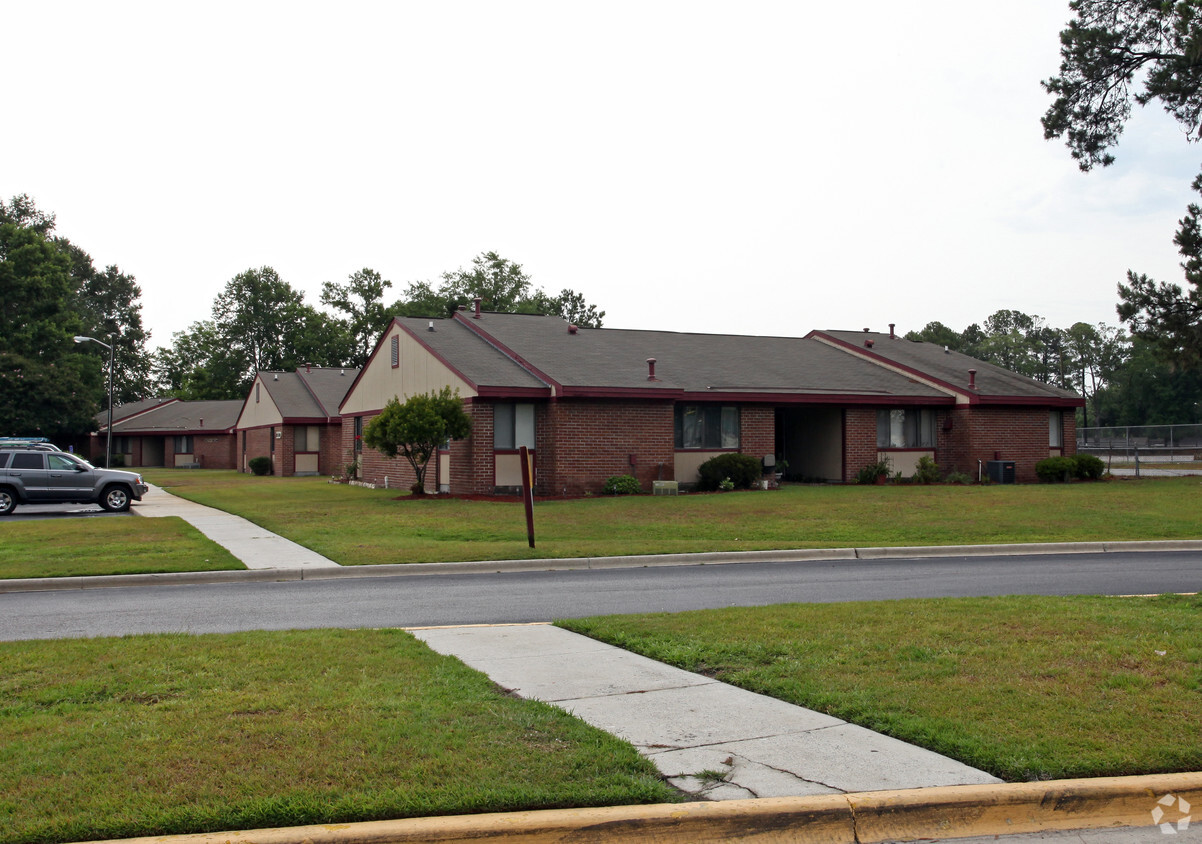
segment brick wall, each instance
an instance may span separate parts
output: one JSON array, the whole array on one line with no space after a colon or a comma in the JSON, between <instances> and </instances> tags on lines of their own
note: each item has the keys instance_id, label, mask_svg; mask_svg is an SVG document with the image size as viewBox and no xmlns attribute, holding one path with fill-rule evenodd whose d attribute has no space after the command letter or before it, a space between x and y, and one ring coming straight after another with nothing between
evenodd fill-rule
<instances>
[{"instance_id":1,"label":"brick wall","mask_svg":"<svg viewBox=\"0 0 1202 844\"><path fill-rule=\"evenodd\" d=\"M606 478L629 474L636 477L645 491L650 491L652 480L674 478L673 405L667 401L621 401L560 399L536 407L536 433L537 457L536 492L541 495L571 495L602 492Z\"/></svg>"},{"instance_id":2,"label":"brick wall","mask_svg":"<svg viewBox=\"0 0 1202 844\"><path fill-rule=\"evenodd\" d=\"M246 433L246 449L244 457L241 452L241 439L238 444L238 468L242 471L249 472L249 461L257 457L271 457L271 429L267 427L244 429L238 433L240 438L242 433Z\"/></svg>"},{"instance_id":3,"label":"brick wall","mask_svg":"<svg viewBox=\"0 0 1202 844\"><path fill-rule=\"evenodd\" d=\"M344 457L343 439L344 435L342 422L340 420L322 427L319 460L319 474L342 477L346 465L351 460Z\"/></svg>"},{"instance_id":4,"label":"brick wall","mask_svg":"<svg viewBox=\"0 0 1202 844\"><path fill-rule=\"evenodd\" d=\"M236 469L238 465L236 447L238 438L233 434L195 434L193 438L194 460L206 469Z\"/></svg>"},{"instance_id":5,"label":"brick wall","mask_svg":"<svg viewBox=\"0 0 1202 844\"><path fill-rule=\"evenodd\" d=\"M856 407L844 410L843 463L843 481L854 482L859 471L868 465L877 461L877 409Z\"/></svg>"},{"instance_id":6,"label":"brick wall","mask_svg":"<svg viewBox=\"0 0 1202 844\"><path fill-rule=\"evenodd\" d=\"M982 462L999 459L1015 462L1016 482L1021 483L1036 483L1035 464L1049 456L1049 409L1045 407L990 407L961 405L952 412L952 431L947 433L945 448L942 435L937 461L944 472L961 471L976 479ZM1072 411L1064 413L1064 454L1075 454L1075 422Z\"/></svg>"},{"instance_id":7,"label":"brick wall","mask_svg":"<svg viewBox=\"0 0 1202 844\"><path fill-rule=\"evenodd\" d=\"M455 440L450 443L450 477L448 482L451 493L481 495L494 493L495 469L493 458L494 420L493 403L470 399L465 401L464 410L473 419L471 436L464 440ZM536 409L536 444L542 445L544 434L540 427L542 408ZM541 461L541 455L536 448L536 463Z\"/></svg>"},{"instance_id":8,"label":"brick wall","mask_svg":"<svg viewBox=\"0 0 1202 844\"><path fill-rule=\"evenodd\" d=\"M775 410L774 406L756 405L741 406L740 419L740 452L761 460L768 455L775 455L776 442L775 423Z\"/></svg>"}]
</instances>

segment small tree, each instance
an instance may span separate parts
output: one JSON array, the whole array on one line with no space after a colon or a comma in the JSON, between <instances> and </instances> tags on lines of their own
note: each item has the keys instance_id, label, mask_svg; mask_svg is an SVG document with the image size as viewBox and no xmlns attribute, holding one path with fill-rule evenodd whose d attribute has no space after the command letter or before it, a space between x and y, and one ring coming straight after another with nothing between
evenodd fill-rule
<instances>
[{"instance_id":1,"label":"small tree","mask_svg":"<svg viewBox=\"0 0 1202 844\"><path fill-rule=\"evenodd\" d=\"M472 420L465 411L457 392L445 387L437 393L413 395L403 403L396 397L390 400L380 414L363 429L363 443L392 459L402 454L411 465L417 482L411 488L414 494L424 494L424 483L429 460L442 443L450 439L462 439L470 433Z\"/></svg>"}]
</instances>

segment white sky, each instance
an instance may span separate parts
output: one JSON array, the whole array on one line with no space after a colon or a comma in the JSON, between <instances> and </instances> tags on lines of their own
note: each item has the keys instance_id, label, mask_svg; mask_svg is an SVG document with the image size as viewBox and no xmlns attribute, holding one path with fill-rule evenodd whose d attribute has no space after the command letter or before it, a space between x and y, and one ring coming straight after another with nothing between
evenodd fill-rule
<instances>
[{"instance_id":1,"label":"white sky","mask_svg":"<svg viewBox=\"0 0 1202 844\"><path fill-rule=\"evenodd\" d=\"M0 0L6 124L0 135L0 196L28 193L100 267L115 263L141 285L144 321L156 346L210 312L213 299L229 279L247 268L270 265L318 307L321 283L369 266L391 280L390 304L410 281L435 279L489 249L517 262L549 293L572 287L606 312L607 327L792 335L818 328L908 331L936 319L958 330L1004 307L1040 315L1059 328L1080 320L1117 325L1115 289L1129 267L1169 282L1182 280L1172 239L1201 157L1156 107L1137 114L1111 168L1080 174L1062 143L1043 141L1039 119L1051 101L1038 83L1058 70L1058 33L1070 19L1066 1L1020 0L987 4L951 0L816 2L394 2L288 3L40 2Z\"/></svg>"}]
</instances>

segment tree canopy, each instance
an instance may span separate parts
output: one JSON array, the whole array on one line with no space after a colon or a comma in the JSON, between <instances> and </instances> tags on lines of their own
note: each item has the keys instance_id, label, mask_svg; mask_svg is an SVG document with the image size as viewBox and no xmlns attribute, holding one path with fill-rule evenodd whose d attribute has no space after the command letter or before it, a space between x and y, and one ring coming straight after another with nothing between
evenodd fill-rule
<instances>
[{"instance_id":1,"label":"tree canopy","mask_svg":"<svg viewBox=\"0 0 1202 844\"><path fill-rule=\"evenodd\" d=\"M0 421L9 433L38 434L58 438L74 438L95 429L94 415L107 405L108 350L96 344L75 345L73 335L91 336L115 349L114 392L117 403L144 397L149 383L150 357L145 347L148 337L141 320L140 289L133 278L114 265L98 272L88 253L55 232L55 215L40 211L26 194L0 204Z\"/></svg>"},{"instance_id":2,"label":"tree canopy","mask_svg":"<svg viewBox=\"0 0 1202 844\"><path fill-rule=\"evenodd\" d=\"M211 319L194 323L187 330L175 333L171 347L160 350L156 362L161 387L174 396L187 399L243 399L257 371L288 371L312 362L324 366L351 365L352 353L348 332L341 322L305 303L303 292L294 288L271 267L265 267L249 269L233 277L214 300Z\"/></svg>"},{"instance_id":3,"label":"tree canopy","mask_svg":"<svg viewBox=\"0 0 1202 844\"><path fill-rule=\"evenodd\" d=\"M1042 83L1055 100L1042 119L1047 139L1064 138L1071 154L1083 171L1114 162L1113 151L1131 114L1132 103L1144 106L1157 102L1181 126L1188 142L1202 138L1202 5L1196 0L1072 0L1070 7L1075 16L1061 33L1061 62L1058 75ZM1198 206L1191 204L1175 239L1183 257L1188 291L1175 284L1158 282L1129 270L1126 284L1119 284L1119 314L1135 335L1153 344L1165 357L1196 364L1202 357L1202 299L1197 288L1202 272L1202 239L1199 235ZM1202 191L1201 175L1193 187Z\"/></svg>"},{"instance_id":4,"label":"tree canopy","mask_svg":"<svg viewBox=\"0 0 1202 844\"><path fill-rule=\"evenodd\" d=\"M403 455L413 468L416 480L411 491L422 495L429 461L441 444L451 439L463 439L470 433L472 421L464 409L462 399L449 386L436 393L411 395L403 404L396 395L390 399L382 411L368 423L363 432L363 443L391 458Z\"/></svg>"},{"instance_id":5,"label":"tree canopy","mask_svg":"<svg viewBox=\"0 0 1202 844\"><path fill-rule=\"evenodd\" d=\"M449 317L461 306L471 306L477 296L482 299L481 309L495 312L545 314L557 315L581 327L601 327L605 312L586 302L582 294L566 288L553 295L535 286L520 265L490 251L481 253L474 258L470 268L443 273L437 286L428 281L413 282L407 286L404 297L392 305L391 313L402 316Z\"/></svg>"}]
</instances>

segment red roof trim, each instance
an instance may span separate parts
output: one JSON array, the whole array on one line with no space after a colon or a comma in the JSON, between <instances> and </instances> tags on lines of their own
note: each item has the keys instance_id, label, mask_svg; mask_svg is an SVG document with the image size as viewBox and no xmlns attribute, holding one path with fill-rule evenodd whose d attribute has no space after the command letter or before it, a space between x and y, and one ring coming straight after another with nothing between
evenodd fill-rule
<instances>
[{"instance_id":1,"label":"red roof trim","mask_svg":"<svg viewBox=\"0 0 1202 844\"><path fill-rule=\"evenodd\" d=\"M692 392L684 393L684 398L691 401L706 402L749 403L762 404L766 403L780 405L795 404L850 405L860 406L865 405L894 407L903 405L910 406L945 406L955 404L955 397L903 396L887 394L843 393L788 393L766 392L714 392L702 393Z\"/></svg>"},{"instance_id":2,"label":"red roof trim","mask_svg":"<svg viewBox=\"0 0 1202 844\"><path fill-rule=\"evenodd\" d=\"M484 398L551 398L551 387L514 387L492 386L483 386L476 388L477 396Z\"/></svg>"}]
</instances>

